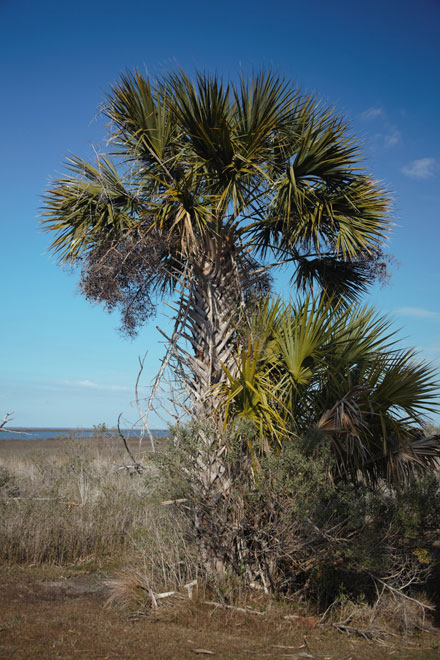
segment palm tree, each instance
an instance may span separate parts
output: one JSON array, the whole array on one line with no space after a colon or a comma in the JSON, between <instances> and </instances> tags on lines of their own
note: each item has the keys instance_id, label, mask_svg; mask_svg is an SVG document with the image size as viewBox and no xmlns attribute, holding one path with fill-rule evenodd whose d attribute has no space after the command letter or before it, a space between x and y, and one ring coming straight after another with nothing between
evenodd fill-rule
<instances>
[{"instance_id":1,"label":"palm tree","mask_svg":"<svg viewBox=\"0 0 440 660\"><path fill-rule=\"evenodd\" d=\"M130 333L154 311L154 295L169 294L176 307L176 324L170 343L178 369L197 414L210 414L218 405L212 387L225 380L224 366L231 373L234 368L236 320L245 318L249 301L270 287L270 269L287 264L291 269L293 286L302 291L319 290L328 299L353 302L383 270L383 245L390 227L388 194L364 170L360 149L343 120L335 113L273 73L264 72L226 84L218 75L198 74L193 81L182 71L153 80L138 73L123 75L107 96L104 113L110 123L109 152L90 164L75 156L68 160L69 173L51 186L44 199L44 227L55 234L51 247L63 263L82 265L82 289L88 298L104 302L110 310L119 305L125 327Z\"/></svg>"},{"instance_id":2,"label":"palm tree","mask_svg":"<svg viewBox=\"0 0 440 660\"><path fill-rule=\"evenodd\" d=\"M335 457L339 477L356 480L360 474L373 485L383 478L390 483L402 485L416 472L422 469L438 469L440 456L440 434L424 433L426 415L437 410L438 383L432 366L417 359L413 350L403 350L396 347L397 340L388 320L375 314L373 310L356 304L351 306L333 305L328 301L307 298L301 301L284 304L278 299L262 299L250 319L249 341L239 352L233 373L227 371L227 382L221 386L226 425L232 419L243 418L253 423L255 432L248 442L254 465L258 468L258 459L262 454L279 450L286 441L299 442L307 454L319 451L322 443L329 445Z\"/></svg>"}]
</instances>

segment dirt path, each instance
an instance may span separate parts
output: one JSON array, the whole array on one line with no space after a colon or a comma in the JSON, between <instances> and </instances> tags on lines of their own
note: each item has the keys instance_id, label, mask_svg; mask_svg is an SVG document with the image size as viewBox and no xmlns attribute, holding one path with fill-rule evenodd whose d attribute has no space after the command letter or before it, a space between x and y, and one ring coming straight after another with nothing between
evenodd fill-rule
<instances>
[{"instance_id":1,"label":"dirt path","mask_svg":"<svg viewBox=\"0 0 440 660\"><path fill-rule=\"evenodd\" d=\"M374 660L394 658L440 658L440 635L423 636L409 647L380 646L376 643L346 637L335 631L311 627L310 622L295 623L263 617L246 616L185 603L179 608L166 608L158 618L123 614L104 607L106 596L103 580L91 575L75 575L59 569L1 569L0 577L0 660L13 660L45 658L112 660L120 658L131 659L182 660L208 657L239 660L246 659L316 658L322 660ZM210 651L213 655L199 652Z\"/></svg>"}]
</instances>

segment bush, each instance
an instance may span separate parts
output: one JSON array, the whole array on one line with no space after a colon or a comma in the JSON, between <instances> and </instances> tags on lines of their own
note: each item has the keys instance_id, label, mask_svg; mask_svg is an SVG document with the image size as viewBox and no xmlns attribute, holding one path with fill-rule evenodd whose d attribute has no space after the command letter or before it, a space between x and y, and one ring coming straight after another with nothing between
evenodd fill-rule
<instances>
[{"instance_id":1,"label":"bush","mask_svg":"<svg viewBox=\"0 0 440 660\"><path fill-rule=\"evenodd\" d=\"M300 441L287 443L278 453L261 458L257 473L252 472L242 435L252 433L252 428L231 429L222 439L211 424L192 424L176 429L170 450L159 458L162 485L167 491L166 498L187 498L190 510L186 511L205 572L213 579L232 575L274 594L311 600L322 610L341 597L373 603L380 588L397 595L401 590L411 593L425 585L436 564L435 549L436 535L440 527L440 496L438 480L432 475L413 479L407 488L397 491L380 483L374 490L361 483L356 484L334 481L335 459L324 447L315 447L311 454Z\"/></svg>"}]
</instances>

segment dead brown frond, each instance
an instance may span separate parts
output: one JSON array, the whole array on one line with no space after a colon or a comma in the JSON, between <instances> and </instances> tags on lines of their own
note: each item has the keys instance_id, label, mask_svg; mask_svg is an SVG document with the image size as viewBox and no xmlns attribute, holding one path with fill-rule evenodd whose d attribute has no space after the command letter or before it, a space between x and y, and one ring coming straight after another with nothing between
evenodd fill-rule
<instances>
[{"instance_id":1,"label":"dead brown frond","mask_svg":"<svg viewBox=\"0 0 440 660\"><path fill-rule=\"evenodd\" d=\"M135 610L140 613L146 613L150 611L156 614L177 606L192 599L193 589L198 585L196 580L182 586L181 590L158 590L157 586L153 585L149 575L130 567L120 572L114 577L104 582L111 593L106 602L106 607L112 606L122 610Z\"/></svg>"},{"instance_id":2,"label":"dead brown frond","mask_svg":"<svg viewBox=\"0 0 440 660\"><path fill-rule=\"evenodd\" d=\"M142 609L152 606L151 591L150 584L147 578L139 572L132 569L119 572L115 577L105 581L106 586L109 590L110 594L106 602L106 607L115 606L121 609Z\"/></svg>"}]
</instances>

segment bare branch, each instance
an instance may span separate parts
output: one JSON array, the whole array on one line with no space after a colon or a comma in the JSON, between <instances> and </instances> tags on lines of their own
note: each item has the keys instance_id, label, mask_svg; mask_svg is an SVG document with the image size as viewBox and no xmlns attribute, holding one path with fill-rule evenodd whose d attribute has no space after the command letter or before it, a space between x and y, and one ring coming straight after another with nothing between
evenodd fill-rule
<instances>
[{"instance_id":1,"label":"bare branch","mask_svg":"<svg viewBox=\"0 0 440 660\"><path fill-rule=\"evenodd\" d=\"M127 452L133 462L133 468L134 468L136 472L140 473L144 470L144 466L143 466L138 462L137 462L129 448L127 441L124 435L121 430L120 426L120 422L122 414L123 413L120 413L117 424L118 432L123 442Z\"/></svg>"},{"instance_id":2,"label":"bare branch","mask_svg":"<svg viewBox=\"0 0 440 660\"><path fill-rule=\"evenodd\" d=\"M135 395L136 403L142 423L142 427L141 434L139 440L139 448L141 448L143 437L144 439L145 430L147 430L149 437L151 445L151 449L154 454L155 450L155 445L153 436L148 425L147 416L142 410L140 402L138 389L140 380L144 367L145 360L148 353L148 350L142 359L139 357L140 368L139 369L135 385Z\"/></svg>"},{"instance_id":3,"label":"bare branch","mask_svg":"<svg viewBox=\"0 0 440 660\"><path fill-rule=\"evenodd\" d=\"M21 431L14 430L3 428L7 425L6 424L13 420L12 419L13 411L10 411L6 413L2 422L0 422L0 432L5 432L15 434L25 435L30 436L31 434Z\"/></svg>"},{"instance_id":4,"label":"bare branch","mask_svg":"<svg viewBox=\"0 0 440 660\"><path fill-rule=\"evenodd\" d=\"M11 416L13 415L13 411L10 411L6 413L3 420L0 424L0 430L2 430L5 425L12 419Z\"/></svg>"}]
</instances>

